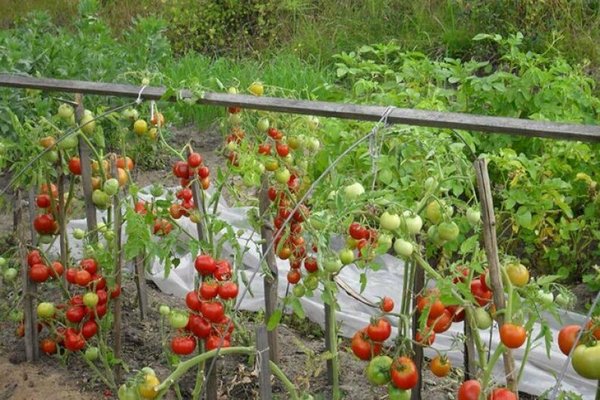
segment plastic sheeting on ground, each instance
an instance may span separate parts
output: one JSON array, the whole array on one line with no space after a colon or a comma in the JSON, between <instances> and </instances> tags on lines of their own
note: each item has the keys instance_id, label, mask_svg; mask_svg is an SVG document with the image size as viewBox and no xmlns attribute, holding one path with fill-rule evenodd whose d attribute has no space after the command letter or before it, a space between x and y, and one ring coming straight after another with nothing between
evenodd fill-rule
<instances>
[{"instance_id":1,"label":"plastic sheeting on ground","mask_svg":"<svg viewBox=\"0 0 600 400\"><path fill-rule=\"evenodd\" d=\"M519 389L532 394L539 395L553 387L566 359L554 343L549 358L542 339L532 348ZM384 295L392 297L399 307L402 284L402 261L390 255L384 255L375 261L383 267L377 271L368 271L368 284L362 295L366 298L375 302ZM180 264L165 278L163 266L157 259L153 261L148 275L162 291L183 298L187 292L193 289L194 279L196 275L191 254L180 254ZM236 229L245 232L238 239L240 245L249 247L243 258L244 272L249 278L258 266L261 252L254 243L260 239L259 234L254 232L248 224L246 215L249 209L229 207L221 201L218 210L219 217L230 224ZM358 330L367 325L374 310L352 298L341 290L338 299L340 309L337 313L337 319L341 326L341 334L346 337L350 337ZM593 399L597 382L582 378L569 366L562 384L562 389L581 394L584 399ZM240 309L251 311L264 310L263 280L260 271L250 285L250 291L241 302ZM324 325L324 310L319 291L315 291L314 296L301 298L301 302L308 318L322 326ZM557 321L550 315L546 314L555 342L559 329L566 324L582 324L585 316L565 311L561 313L562 322ZM451 348L455 337L463 333L463 323L454 323L448 331L436 335L435 347L442 350ZM341 270L340 277L358 292L360 272L352 265ZM454 366L461 366L463 362L462 345L460 349L449 351L448 355ZM499 361L493 374L500 384L504 384L503 373L503 363ZM186 218L179 221L183 228L192 234L196 235L196 227ZM70 235L74 228L85 228L85 220L74 220L70 222L67 230ZM289 269L289 263L278 260L279 275L285 277ZM521 368L524 349L513 350L517 368ZM280 279L278 288L281 299L285 296L287 288L287 280ZM492 349L500 343L496 328L492 340ZM81 248L73 247L73 257L81 256ZM429 357L435 356L435 351L426 349L425 354ZM532 335L537 336L541 327L536 326ZM240 279L240 294L244 287ZM99 222L104 214L98 213ZM393 337L397 333L394 326Z\"/></svg>"}]
</instances>

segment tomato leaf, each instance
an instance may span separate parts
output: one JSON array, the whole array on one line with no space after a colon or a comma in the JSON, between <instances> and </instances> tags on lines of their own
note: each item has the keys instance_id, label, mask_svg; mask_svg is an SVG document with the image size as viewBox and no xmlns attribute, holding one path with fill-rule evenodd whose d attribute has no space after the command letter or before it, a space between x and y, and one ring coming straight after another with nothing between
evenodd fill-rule
<instances>
[{"instance_id":1,"label":"tomato leaf","mask_svg":"<svg viewBox=\"0 0 600 400\"><path fill-rule=\"evenodd\" d=\"M267 330L269 331L273 331L277 326L280 322L283 314L281 309L276 309L272 315L270 317L267 324Z\"/></svg>"}]
</instances>

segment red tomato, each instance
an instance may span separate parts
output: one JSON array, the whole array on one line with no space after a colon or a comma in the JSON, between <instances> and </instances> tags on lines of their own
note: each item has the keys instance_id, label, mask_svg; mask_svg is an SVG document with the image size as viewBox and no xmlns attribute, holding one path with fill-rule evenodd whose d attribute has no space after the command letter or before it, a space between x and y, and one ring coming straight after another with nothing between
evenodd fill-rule
<instances>
[{"instance_id":1,"label":"red tomato","mask_svg":"<svg viewBox=\"0 0 600 400\"><path fill-rule=\"evenodd\" d=\"M429 329L428 328L428 333L424 334L419 331L418 330L415 337L415 341L420 344L424 346L431 346L433 343L435 339L435 333Z\"/></svg>"},{"instance_id":2,"label":"red tomato","mask_svg":"<svg viewBox=\"0 0 600 400\"><path fill-rule=\"evenodd\" d=\"M75 283L80 286L86 286L91 282L92 278L92 276L88 271L84 270L78 270L76 273L75 279Z\"/></svg>"},{"instance_id":3,"label":"red tomato","mask_svg":"<svg viewBox=\"0 0 600 400\"><path fill-rule=\"evenodd\" d=\"M199 315L190 313L188 321L186 328L196 336L200 338L204 338L208 337L211 331L211 325L209 321Z\"/></svg>"},{"instance_id":4,"label":"red tomato","mask_svg":"<svg viewBox=\"0 0 600 400\"><path fill-rule=\"evenodd\" d=\"M457 400L478 400L481 392L481 384L476 380L467 380L461 384L458 390Z\"/></svg>"},{"instance_id":5,"label":"red tomato","mask_svg":"<svg viewBox=\"0 0 600 400\"><path fill-rule=\"evenodd\" d=\"M171 342L171 348L174 353L180 355L189 355L195 350L196 346L196 341L193 337L185 336L183 337L174 337Z\"/></svg>"},{"instance_id":6,"label":"red tomato","mask_svg":"<svg viewBox=\"0 0 600 400\"><path fill-rule=\"evenodd\" d=\"M109 290L111 299L114 299L120 296L121 292L121 287L119 284L115 284L112 289Z\"/></svg>"},{"instance_id":7,"label":"red tomato","mask_svg":"<svg viewBox=\"0 0 600 400\"><path fill-rule=\"evenodd\" d=\"M30 267L36 264L44 264L43 258L41 256L39 251L37 250L32 250L32 251L28 253L27 262Z\"/></svg>"},{"instance_id":8,"label":"red tomato","mask_svg":"<svg viewBox=\"0 0 600 400\"><path fill-rule=\"evenodd\" d=\"M46 281L49 277L49 272L47 266L43 264L34 264L29 270L29 275L30 279L34 282L41 283Z\"/></svg>"},{"instance_id":9,"label":"red tomato","mask_svg":"<svg viewBox=\"0 0 600 400\"><path fill-rule=\"evenodd\" d=\"M215 262L217 267L213 273L214 278L219 281L226 281L230 279L231 279L232 272L232 268L230 263L226 260L219 260Z\"/></svg>"},{"instance_id":10,"label":"red tomato","mask_svg":"<svg viewBox=\"0 0 600 400\"><path fill-rule=\"evenodd\" d=\"M276 146L276 150L279 156L282 157L286 157L289 153L289 147L287 144L281 143L277 143Z\"/></svg>"},{"instance_id":11,"label":"red tomato","mask_svg":"<svg viewBox=\"0 0 600 400\"><path fill-rule=\"evenodd\" d=\"M219 284L215 282L203 281L200 287L200 296L204 299L208 300L212 299L217 296L219 288Z\"/></svg>"},{"instance_id":12,"label":"red tomato","mask_svg":"<svg viewBox=\"0 0 600 400\"><path fill-rule=\"evenodd\" d=\"M98 264L95 260L91 258L86 258L88 259L83 259L80 263L81 268L86 271L93 275L97 272L98 268Z\"/></svg>"},{"instance_id":13,"label":"red tomato","mask_svg":"<svg viewBox=\"0 0 600 400\"><path fill-rule=\"evenodd\" d=\"M220 287L219 285L218 291L219 297L220 297L225 300L232 299L236 298L238 294L238 286L235 282L227 281L229 282L224 282Z\"/></svg>"},{"instance_id":14,"label":"red tomato","mask_svg":"<svg viewBox=\"0 0 600 400\"><path fill-rule=\"evenodd\" d=\"M568 355L575 344L575 340L581 328L577 325L567 325L562 328L559 333L558 338L558 342L560 350L563 354Z\"/></svg>"},{"instance_id":15,"label":"red tomato","mask_svg":"<svg viewBox=\"0 0 600 400\"><path fill-rule=\"evenodd\" d=\"M518 348L524 344L527 337L526 331L524 327L522 326L509 323L505 323L500 329L499 333L502 343L507 347L513 349Z\"/></svg>"},{"instance_id":16,"label":"red tomato","mask_svg":"<svg viewBox=\"0 0 600 400\"><path fill-rule=\"evenodd\" d=\"M373 321L368 325L367 329L367 333L370 339L376 342L382 342L386 340L390 337L391 333L391 325L389 321L385 318L380 318L380 319Z\"/></svg>"},{"instance_id":17,"label":"red tomato","mask_svg":"<svg viewBox=\"0 0 600 400\"><path fill-rule=\"evenodd\" d=\"M470 289L472 294L474 295L475 299L480 306L483 307L488 304L491 300L493 295L491 291L484 289L479 279L476 279L471 282Z\"/></svg>"},{"instance_id":18,"label":"red tomato","mask_svg":"<svg viewBox=\"0 0 600 400\"><path fill-rule=\"evenodd\" d=\"M199 153L193 152L188 157L188 163L189 167L193 168L197 168L201 165L203 160L201 155Z\"/></svg>"},{"instance_id":19,"label":"red tomato","mask_svg":"<svg viewBox=\"0 0 600 400\"><path fill-rule=\"evenodd\" d=\"M356 240L366 239L368 235L368 233L367 229L360 224L355 222L352 222L350 226L348 232L351 237Z\"/></svg>"},{"instance_id":20,"label":"red tomato","mask_svg":"<svg viewBox=\"0 0 600 400\"><path fill-rule=\"evenodd\" d=\"M415 365L412 359L402 356L395 359L391 367L391 380L394 386L401 389L406 390L412 389L417 383L418 379L418 373Z\"/></svg>"},{"instance_id":21,"label":"red tomato","mask_svg":"<svg viewBox=\"0 0 600 400\"><path fill-rule=\"evenodd\" d=\"M421 314L429 305L429 310L428 319L435 319L442 315L445 311L445 307L441 301L437 297L437 295L431 294L423 297L419 297L417 301L417 308Z\"/></svg>"},{"instance_id":22,"label":"red tomato","mask_svg":"<svg viewBox=\"0 0 600 400\"><path fill-rule=\"evenodd\" d=\"M51 277L56 278L57 278L63 275L64 269L63 265L59 262L58 261L54 261L49 268L49 273Z\"/></svg>"},{"instance_id":23,"label":"red tomato","mask_svg":"<svg viewBox=\"0 0 600 400\"><path fill-rule=\"evenodd\" d=\"M296 284L300 281L301 277L301 273L297 271L299 270L294 269L292 270L290 270L287 275L287 279L290 284Z\"/></svg>"},{"instance_id":24,"label":"red tomato","mask_svg":"<svg viewBox=\"0 0 600 400\"><path fill-rule=\"evenodd\" d=\"M455 322L460 322L464 320L465 316L465 312L464 308L454 305L450 306L445 307L450 313L452 317L452 321Z\"/></svg>"},{"instance_id":25,"label":"red tomato","mask_svg":"<svg viewBox=\"0 0 600 400\"><path fill-rule=\"evenodd\" d=\"M435 318L429 318L427 322L427 326L433 327L433 331L436 333L441 333L447 331L450 327L452 323L452 316L448 310L444 309L443 313L439 317Z\"/></svg>"},{"instance_id":26,"label":"red tomato","mask_svg":"<svg viewBox=\"0 0 600 400\"><path fill-rule=\"evenodd\" d=\"M76 284L76 277L78 270L79 269L73 268L68 268L66 272L66 281L72 284Z\"/></svg>"},{"instance_id":27,"label":"red tomato","mask_svg":"<svg viewBox=\"0 0 600 400\"><path fill-rule=\"evenodd\" d=\"M98 304L103 304L107 303L108 299L108 295L106 291L107 290L102 290L97 290L96 293L98 296Z\"/></svg>"},{"instance_id":28,"label":"red tomato","mask_svg":"<svg viewBox=\"0 0 600 400\"><path fill-rule=\"evenodd\" d=\"M210 175L210 171L208 167L204 166L203 166L198 169L198 175L202 181L203 180L208 179ZM207 189L205 188L203 187L203 189Z\"/></svg>"},{"instance_id":29,"label":"red tomato","mask_svg":"<svg viewBox=\"0 0 600 400\"><path fill-rule=\"evenodd\" d=\"M381 299L379 306L381 310L382 311L388 313L392 311L394 307L394 302L392 298L386 296Z\"/></svg>"},{"instance_id":30,"label":"red tomato","mask_svg":"<svg viewBox=\"0 0 600 400\"><path fill-rule=\"evenodd\" d=\"M441 356L437 356L431 360L430 366L431 372L438 377L444 377L448 375L451 369L451 364L449 360L444 356L440 357Z\"/></svg>"},{"instance_id":31,"label":"red tomato","mask_svg":"<svg viewBox=\"0 0 600 400\"><path fill-rule=\"evenodd\" d=\"M41 194L36 197L36 205L40 208L49 208L51 205L51 199L49 195L45 194Z\"/></svg>"},{"instance_id":32,"label":"red tomato","mask_svg":"<svg viewBox=\"0 0 600 400\"><path fill-rule=\"evenodd\" d=\"M66 331L64 341L64 345L66 349L73 352L78 351L84 348L85 344L85 339L81 333L69 327Z\"/></svg>"},{"instance_id":33,"label":"red tomato","mask_svg":"<svg viewBox=\"0 0 600 400\"><path fill-rule=\"evenodd\" d=\"M263 144L259 144L258 149L258 153L261 154L266 155L270 155L271 153L271 148L270 144L266 143L261 143Z\"/></svg>"},{"instance_id":34,"label":"red tomato","mask_svg":"<svg viewBox=\"0 0 600 400\"><path fill-rule=\"evenodd\" d=\"M94 336L98 331L98 326L96 322L91 320L87 321L82 325L81 332L85 339L88 339Z\"/></svg>"},{"instance_id":35,"label":"red tomato","mask_svg":"<svg viewBox=\"0 0 600 400\"><path fill-rule=\"evenodd\" d=\"M224 308L223 304L217 301L211 301L209 302L203 302L201 306L201 311L205 318L212 322L216 322L220 321L223 317L224 313Z\"/></svg>"},{"instance_id":36,"label":"red tomato","mask_svg":"<svg viewBox=\"0 0 600 400\"><path fill-rule=\"evenodd\" d=\"M51 214L42 214L37 216L34 220L34 229L40 234L45 235L49 235L55 233L58 227L56 222Z\"/></svg>"},{"instance_id":37,"label":"red tomato","mask_svg":"<svg viewBox=\"0 0 600 400\"><path fill-rule=\"evenodd\" d=\"M204 254L196 257L195 264L195 270L202 275L208 275L213 274L217 267L215 260L209 255Z\"/></svg>"},{"instance_id":38,"label":"red tomato","mask_svg":"<svg viewBox=\"0 0 600 400\"><path fill-rule=\"evenodd\" d=\"M206 351L209 351L218 348L219 346L223 348L230 347L230 342L228 339L224 338L215 335L211 335L206 339L205 346Z\"/></svg>"},{"instance_id":39,"label":"red tomato","mask_svg":"<svg viewBox=\"0 0 600 400\"><path fill-rule=\"evenodd\" d=\"M85 307L81 306L72 306L67 309L67 310L65 314L66 319L70 322L74 323L78 323L82 321L86 314L86 310Z\"/></svg>"},{"instance_id":40,"label":"red tomato","mask_svg":"<svg viewBox=\"0 0 600 400\"><path fill-rule=\"evenodd\" d=\"M193 291L188 292L185 299L186 303L186 304L190 310L199 312L201 309L201 301L198 296L198 292L191 290Z\"/></svg>"},{"instance_id":41,"label":"red tomato","mask_svg":"<svg viewBox=\"0 0 600 400\"><path fill-rule=\"evenodd\" d=\"M600 318L596 317L597 318L592 318L586 325L586 329L588 330L592 330L592 334L596 340L600 340Z\"/></svg>"},{"instance_id":42,"label":"red tomato","mask_svg":"<svg viewBox=\"0 0 600 400\"><path fill-rule=\"evenodd\" d=\"M183 161L177 161L173 166L173 173L176 177L181 178L186 178L186 180L189 176L189 168L187 163Z\"/></svg>"},{"instance_id":43,"label":"red tomato","mask_svg":"<svg viewBox=\"0 0 600 400\"><path fill-rule=\"evenodd\" d=\"M41 351L48 355L55 354L57 350L57 343L53 340L48 338L44 338L40 343L40 347Z\"/></svg>"},{"instance_id":44,"label":"red tomato","mask_svg":"<svg viewBox=\"0 0 600 400\"><path fill-rule=\"evenodd\" d=\"M69 160L68 164L68 168L70 172L74 175L81 175L81 162L79 158L80 157L73 157ZM118 165L118 160L117 163Z\"/></svg>"},{"instance_id":45,"label":"red tomato","mask_svg":"<svg viewBox=\"0 0 600 400\"><path fill-rule=\"evenodd\" d=\"M497 388L492 391L488 397L488 400L515 400L518 398L517 397L513 392L506 388Z\"/></svg>"},{"instance_id":46,"label":"red tomato","mask_svg":"<svg viewBox=\"0 0 600 400\"><path fill-rule=\"evenodd\" d=\"M488 271L486 270L479 276L479 280L481 283L482 289L485 291L491 291L491 289L488 285L486 281L488 278L487 279Z\"/></svg>"},{"instance_id":47,"label":"red tomato","mask_svg":"<svg viewBox=\"0 0 600 400\"><path fill-rule=\"evenodd\" d=\"M351 348L353 352L359 359L364 360L369 360L380 353L382 347L380 343L375 343L371 342L365 328L356 332L353 337L351 343Z\"/></svg>"},{"instance_id":48,"label":"red tomato","mask_svg":"<svg viewBox=\"0 0 600 400\"><path fill-rule=\"evenodd\" d=\"M318 266L317 259L314 257L306 257L308 258L304 259L304 266L307 271L311 273L314 272L318 271Z\"/></svg>"}]
</instances>

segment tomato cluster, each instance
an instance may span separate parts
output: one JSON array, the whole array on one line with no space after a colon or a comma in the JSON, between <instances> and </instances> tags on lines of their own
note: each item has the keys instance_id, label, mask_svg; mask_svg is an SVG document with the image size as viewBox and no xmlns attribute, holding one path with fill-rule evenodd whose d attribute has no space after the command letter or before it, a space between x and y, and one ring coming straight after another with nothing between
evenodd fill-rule
<instances>
[{"instance_id":1,"label":"tomato cluster","mask_svg":"<svg viewBox=\"0 0 600 400\"><path fill-rule=\"evenodd\" d=\"M208 167L204 165L202 156L199 153L193 152L189 154L187 161L178 161L174 164L172 169L174 176L180 179L181 189L176 193L176 197L181 202L172 204L169 209L169 213L173 219L179 219L184 216L189 217L194 222L199 222L199 216L192 212L195 206L193 197L193 193L190 187L191 181L197 177L203 190L209 189L210 183L210 171ZM155 231L157 230L155 224Z\"/></svg>"},{"instance_id":2,"label":"tomato cluster","mask_svg":"<svg viewBox=\"0 0 600 400\"><path fill-rule=\"evenodd\" d=\"M53 235L58 233L59 227L56 215L58 200L58 190L56 185L52 184L42 184L40 188L39 193L36 198L36 203L37 207L44 211L43 213L36 216L33 222L34 228L39 235Z\"/></svg>"},{"instance_id":3,"label":"tomato cluster","mask_svg":"<svg viewBox=\"0 0 600 400\"><path fill-rule=\"evenodd\" d=\"M59 345L70 351L78 351L84 348L88 340L97 334L99 328L97 320L102 318L107 314L109 300L118 297L121 291L120 286L116 285L111 289L108 288L105 278L100 274L98 263L93 258L82 259L78 267L66 269L65 276L67 282L81 289L82 293L74 294L70 293L71 296L67 302L56 305L50 302L42 302L38 304L37 314L40 321L39 330L48 327L51 335L41 340L40 345L43 352L47 354L55 354ZM43 282L49 277L57 278L62 275L64 268L60 262L56 261L47 266L39 250L33 250L28 254L27 261L30 266L30 278L36 282ZM16 331L21 337L23 332L22 326Z\"/></svg>"},{"instance_id":4,"label":"tomato cluster","mask_svg":"<svg viewBox=\"0 0 600 400\"><path fill-rule=\"evenodd\" d=\"M238 294L238 285L232 281L232 267L228 260L216 260L208 254L201 254L195 259L194 266L202 279L199 289L188 292L185 300L189 311L187 315L176 311L171 312L170 317L171 326L180 330L180 334L171 339L171 349L175 354L184 355L190 354L196 349L196 340L204 340L205 350L211 350L219 347L229 347L234 326L230 318L226 314L226 309L229 302L235 301Z\"/></svg>"},{"instance_id":5,"label":"tomato cluster","mask_svg":"<svg viewBox=\"0 0 600 400\"><path fill-rule=\"evenodd\" d=\"M571 361L573 367L578 374L585 378L596 380L600 379L600 318L596 317L587 322L578 342L576 342L577 337L581 330L581 327L577 325L566 325L560 331L557 339L560 350L563 354L568 355L573 352Z\"/></svg>"}]
</instances>

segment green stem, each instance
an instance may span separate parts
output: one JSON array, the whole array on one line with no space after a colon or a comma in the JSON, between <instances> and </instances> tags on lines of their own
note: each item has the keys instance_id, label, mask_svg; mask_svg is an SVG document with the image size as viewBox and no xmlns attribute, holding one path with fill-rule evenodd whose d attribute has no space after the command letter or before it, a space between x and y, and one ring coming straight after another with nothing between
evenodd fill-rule
<instances>
[{"instance_id":1,"label":"green stem","mask_svg":"<svg viewBox=\"0 0 600 400\"><path fill-rule=\"evenodd\" d=\"M496 364L500 357L504 352L506 348L503 344L499 344L495 350L486 367L484 373L482 380L482 387L483 389L487 388L490 380L490 377L493 371L494 365Z\"/></svg>"},{"instance_id":2,"label":"green stem","mask_svg":"<svg viewBox=\"0 0 600 400\"><path fill-rule=\"evenodd\" d=\"M177 368L160 384L153 389L158 393L159 400L165 394L169 387L181 378L187 371L200 363L204 362L209 359L216 356L218 350L220 355L240 354L251 355L256 351L254 347L230 347L228 348L214 349L196 356L178 364Z\"/></svg>"},{"instance_id":3,"label":"green stem","mask_svg":"<svg viewBox=\"0 0 600 400\"><path fill-rule=\"evenodd\" d=\"M465 307L466 318L465 322L469 323L471 334L474 340L478 355L479 359L479 366L480 370L485 370L487 367L487 361L485 356L486 350L484 343L482 342L478 327L476 325L473 313L475 308L471 305Z\"/></svg>"},{"instance_id":4,"label":"green stem","mask_svg":"<svg viewBox=\"0 0 600 400\"><path fill-rule=\"evenodd\" d=\"M508 296L506 307L506 312L505 316L504 323L511 323L512 321L512 314L513 292L513 286L507 273L505 269L501 267L500 267L502 275L503 275L505 281L506 281L508 287L507 298Z\"/></svg>"},{"instance_id":5,"label":"green stem","mask_svg":"<svg viewBox=\"0 0 600 400\"><path fill-rule=\"evenodd\" d=\"M100 370L94 365L92 361L89 360L84 356L82 357L98 378L108 387L112 390L116 390L116 384L109 382L109 381L105 376L101 374Z\"/></svg>"},{"instance_id":6,"label":"green stem","mask_svg":"<svg viewBox=\"0 0 600 400\"><path fill-rule=\"evenodd\" d=\"M271 371L283 384L291 397L292 400L299 400L300 398L294 385L280 368L273 361L269 361Z\"/></svg>"},{"instance_id":7,"label":"green stem","mask_svg":"<svg viewBox=\"0 0 600 400\"><path fill-rule=\"evenodd\" d=\"M433 278L438 280L442 280L442 276L429 265L420 255L416 254L414 256L415 261L425 270L426 274L427 273Z\"/></svg>"},{"instance_id":8,"label":"green stem","mask_svg":"<svg viewBox=\"0 0 600 400\"><path fill-rule=\"evenodd\" d=\"M205 378L204 374L205 368L205 362L200 362L198 365L198 369L195 382L194 388L192 392L192 399L199 399L201 395L204 384ZM199 349L199 354L202 354L204 351L204 347L202 342Z\"/></svg>"}]
</instances>

